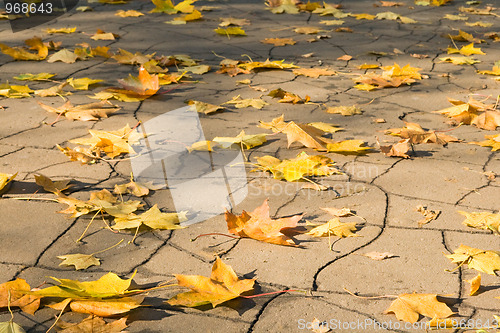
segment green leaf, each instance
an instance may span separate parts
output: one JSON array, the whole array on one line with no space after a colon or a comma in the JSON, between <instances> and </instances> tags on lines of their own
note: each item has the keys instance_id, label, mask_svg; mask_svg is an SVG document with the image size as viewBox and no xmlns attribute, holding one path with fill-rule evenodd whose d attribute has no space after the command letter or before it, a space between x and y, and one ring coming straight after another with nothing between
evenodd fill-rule
<instances>
[{"instance_id":1,"label":"green leaf","mask_svg":"<svg viewBox=\"0 0 500 333\"><path fill-rule=\"evenodd\" d=\"M12 321L7 321L9 322L0 322L0 333L25 333L25 331L21 326L17 324Z\"/></svg>"}]
</instances>

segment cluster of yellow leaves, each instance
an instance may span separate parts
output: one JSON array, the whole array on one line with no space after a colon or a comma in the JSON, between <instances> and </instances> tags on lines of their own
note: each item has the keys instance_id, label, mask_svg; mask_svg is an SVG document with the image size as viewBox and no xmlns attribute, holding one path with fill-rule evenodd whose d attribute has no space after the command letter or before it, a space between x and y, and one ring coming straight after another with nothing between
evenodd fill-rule
<instances>
[{"instance_id":1,"label":"cluster of yellow leaves","mask_svg":"<svg viewBox=\"0 0 500 333\"><path fill-rule=\"evenodd\" d=\"M415 4L421 6L442 6L452 1L453 0L415 0Z\"/></svg>"},{"instance_id":2,"label":"cluster of yellow leaves","mask_svg":"<svg viewBox=\"0 0 500 333\"><path fill-rule=\"evenodd\" d=\"M260 169L264 171L268 171L272 173L274 178L279 180L284 179L290 182L307 179L305 177L327 176L340 173L340 171L333 167L334 162L328 157L321 155L308 155L305 151L298 154L296 158L282 160L268 155L261 157L257 157L257 164Z\"/></svg>"},{"instance_id":3,"label":"cluster of yellow leaves","mask_svg":"<svg viewBox=\"0 0 500 333\"><path fill-rule=\"evenodd\" d=\"M222 104L231 104L235 106L237 108L241 108L252 107L258 109L262 109L265 105L269 105L269 103L268 103L263 100L259 98L253 99L252 98L248 99L243 99L238 95L234 97L230 100Z\"/></svg>"},{"instance_id":4,"label":"cluster of yellow leaves","mask_svg":"<svg viewBox=\"0 0 500 333\"><path fill-rule=\"evenodd\" d=\"M474 125L479 128L487 130L495 130L500 124L500 111L496 110L494 104L486 104L480 101L470 98L468 102L464 102L460 100L450 99L447 100L454 106L433 112L448 116L458 123L462 123L468 125Z\"/></svg>"},{"instance_id":5,"label":"cluster of yellow leaves","mask_svg":"<svg viewBox=\"0 0 500 333\"><path fill-rule=\"evenodd\" d=\"M33 37L33 38L25 40L25 44L29 47L29 50L34 50L38 53L32 53L28 51L28 49L20 47L10 47L4 44L0 43L0 48L1 52L10 56L16 60L30 60L39 61L45 59L48 55L48 48L42 41L39 37Z\"/></svg>"},{"instance_id":6,"label":"cluster of yellow leaves","mask_svg":"<svg viewBox=\"0 0 500 333\"><path fill-rule=\"evenodd\" d=\"M382 67L383 71L380 75L371 73L362 75L353 80L358 84L354 86L356 89L368 91L390 87L398 87L404 84L409 85L413 83L417 80L421 80L422 76L419 72L420 68L411 67L409 64L401 68L396 62L393 66L388 66Z\"/></svg>"},{"instance_id":7,"label":"cluster of yellow leaves","mask_svg":"<svg viewBox=\"0 0 500 333\"><path fill-rule=\"evenodd\" d=\"M142 136L127 125L120 129L115 131L110 131L88 130L92 138L80 138L71 140L68 142L91 147L89 148L74 149L58 147L62 151L73 161L79 161L83 164L88 163L92 163L102 155L106 154L110 159L118 156L121 154L134 154L135 152L131 145L135 145Z\"/></svg>"},{"instance_id":8,"label":"cluster of yellow leaves","mask_svg":"<svg viewBox=\"0 0 500 333\"><path fill-rule=\"evenodd\" d=\"M279 103L284 103L301 104L308 103L310 99L310 97L306 95L304 99L297 95L293 93L285 91L280 88L278 88L269 92L268 96L270 96L273 98L279 98Z\"/></svg>"}]
</instances>

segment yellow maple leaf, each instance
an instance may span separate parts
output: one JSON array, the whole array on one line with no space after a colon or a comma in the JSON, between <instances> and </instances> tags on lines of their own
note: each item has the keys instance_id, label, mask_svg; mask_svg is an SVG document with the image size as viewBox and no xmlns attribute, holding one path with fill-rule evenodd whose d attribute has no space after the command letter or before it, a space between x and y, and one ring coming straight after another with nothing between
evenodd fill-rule
<instances>
[{"instance_id":1,"label":"yellow maple leaf","mask_svg":"<svg viewBox=\"0 0 500 333\"><path fill-rule=\"evenodd\" d=\"M57 33L61 33L68 34L73 33L76 31L76 27L71 27L73 28L49 28L45 29L45 33L46 32L50 34Z\"/></svg>"},{"instance_id":2,"label":"yellow maple leaf","mask_svg":"<svg viewBox=\"0 0 500 333\"><path fill-rule=\"evenodd\" d=\"M463 211L457 211L461 214L467 218L463 222L464 225L478 229L489 230L493 231L495 233L500 235L500 213L478 212L474 212L470 213Z\"/></svg>"},{"instance_id":3,"label":"yellow maple leaf","mask_svg":"<svg viewBox=\"0 0 500 333\"><path fill-rule=\"evenodd\" d=\"M242 130L237 137L215 137L212 141L217 143L223 148L228 148L233 145L237 145L243 147L243 144L247 150L248 149L261 145L267 141L266 137L268 134L259 134L251 135L245 134L244 130Z\"/></svg>"},{"instance_id":4,"label":"yellow maple leaf","mask_svg":"<svg viewBox=\"0 0 500 333\"><path fill-rule=\"evenodd\" d=\"M329 236L334 235L341 238L346 237L356 237L360 236L353 233L357 230L355 222L351 222L347 223L340 222L339 218L336 217L321 225L315 227L306 233L307 234L313 237L325 237Z\"/></svg>"},{"instance_id":5,"label":"yellow maple leaf","mask_svg":"<svg viewBox=\"0 0 500 333\"><path fill-rule=\"evenodd\" d=\"M486 140L478 142L469 142L469 144L475 144L479 145L483 147L491 147L493 152L494 151L500 150L500 134L496 134L498 135L485 135Z\"/></svg>"},{"instance_id":6,"label":"yellow maple leaf","mask_svg":"<svg viewBox=\"0 0 500 333\"><path fill-rule=\"evenodd\" d=\"M475 48L473 43L470 44L459 49L455 48L448 47L447 52L449 54L461 54L467 56L469 56L475 54L484 55L485 53L479 48Z\"/></svg>"},{"instance_id":7,"label":"yellow maple leaf","mask_svg":"<svg viewBox=\"0 0 500 333\"><path fill-rule=\"evenodd\" d=\"M477 270L491 275L495 275L495 271L500 269L500 253L495 251L491 251L474 248L461 244L459 248L455 250L453 254L445 255L447 258L451 259L453 263L458 263L459 267L465 264L467 264L469 268Z\"/></svg>"},{"instance_id":8,"label":"yellow maple leaf","mask_svg":"<svg viewBox=\"0 0 500 333\"><path fill-rule=\"evenodd\" d=\"M296 41L291 38L266 38L263 40L261 40L261 43L268 44L272 44L276 46L295 45L296 43Z\"/></svg>"},{"instance_id":9,"label":"yellow maple leaf","mask_svg":"<svg viewBox=\"0 0 500 333\"><path fill-rule=\"evenodd\" d=\"M293 74L298 75L303 75L309 77L315 78L319 78L321 76L328 76L337 75L336 71L328 69L329 68L299 68L293 70Z\"/></svg>"},{"instance_id":10,"label":"yellow maple leaf","mask_svg":"<svg viewBox=\"0 0 500 333\"><path fill-rule=\"evenodd\" d=\"M212 269L211 277L207 277L195 275L188 275L174 274L177 280L179 285L191 289L191 291L179 294L173 297L167 301L167 304L191 307L195 307L203 305L210 304L214 307L225 302L238 297L245 292L253 290L255 279L246 279L240 280L231 267L223 263L221 259L217 257Z\"/></svg>"},{"instance_id":11,"label":"yellow maple leaf","mask_svg":"<svg viewBox=\"0 0 500 333\"><path fill-rule=\"evenodd\" d=\"M398 295L397 299L391 303L390 307L384 313L394 313L398 320L402 320L410 323L414 323L418 321L420 315L432 318L447 318L453 314L452 310L444 303L437 300L437 294L422 294L415 293L411 294L402 294Z\"/></svg>"},{"instance_id":12,"label":"yellow maple leaf","mask_svg":"<svg viewBox=\"0 0 500 333\"><path fill-rule=\"evenodd\" d=\"M229 35L242 36L246 36L246 34L244 30L240 27L229 27L225 28L218 28L213 30L218 34L223 35L227 35L229 38Z\"/></svg>"},{"instance_id":13,"label":"yellow maple leaf","mask_svg":"<svg viewBox=\"0 0 500 333\"><path fill-rule=\"evenodd\" d=\"M232 100L228 101L222 104L232 104L237 108L241 108L252 107L258 109L262 109L265 105L269 105L269 103L268 103L263 100L259 98L255 99L243 99L238 95L234 97L233 96Z\"/></svg>"},{"instance_id":14,"label":"yellow maple leaf","mask_svg":"<svg viewBox=\"0 0 500 333\"><path fill-rule=\"evenodd\" d=\"M364 155L368 153L373 148L364 146L365 142L362 140L353 140L335 141L328 139L324 138L322 139L326 144L326 148L328 152L331 152L346 155Z\"/></svg>"},{"instance_id":15,"label":"yellow maple leaf","mask_svg":"<svg viewBox=\"0 0 500 333\"><path fill-rule=\"evenodd\" d=\"M296 158L288 160L280 160L271 156L257 157L258 164L264 171L268 171L272 173L274 178L280 180L284 179L287 181L291 182L300 180L310 176L326 176L341 173L333 166L334 162L329 158L322 155L309 155L304 152L300 152Z\"/></svg>"},{"instance_id":16,"label":"yellow maple leaf","mask_svg":"<svg viewBox=\"0 0 500 333\"><path fill-rule=\"evenodd\" d=\"M135 10L128 10L126 11L122 10L118 10L114 15L121 17L136 17L143 16L144 14Z\"/></svg>"},{"instance_id":17,"label":"yellow maple leaf","mask_svg":"<svg viewBox=\"0 0 500 333\"><path fill-rule=\"evenodd\" d=\"M42 41L39 37L33 37L33 38L25 40L25 44L28 45L29 49L35 50L38 52L35 54L28 51L24 48L18 47L10 47L4 44L0 43L0 49L3 53L8 55L17 60L33 60L37 61L42 60L46 58L48 54L48 49L46 45Z\"/></svg>"}]
</instances>

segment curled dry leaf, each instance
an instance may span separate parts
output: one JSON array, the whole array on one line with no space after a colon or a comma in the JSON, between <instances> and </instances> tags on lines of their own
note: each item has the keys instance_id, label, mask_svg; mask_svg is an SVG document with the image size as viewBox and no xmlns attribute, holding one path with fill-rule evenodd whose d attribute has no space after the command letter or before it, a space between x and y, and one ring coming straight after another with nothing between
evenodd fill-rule
<instances>
[{"instance_id":1,"label":"curled dry leaf","mask_svg":"<svg viewBox=\"0 0 500 333\"><path fill-rule=\"evenodd\" d=\"M266 199L261 206L258 207L249 213L243 211L241 215L238 216L233 214L226 210L225 215L229 233L245 238L252 238L261 241L273 244L289 246L297 246L293 239L282 233L281 230L288 228L295 228L297 224L302 218L302 214L284 218L272 219L270 216L270 209L268 203L268 199Z\"/></svg>"},{"instance_id":2,"label":"curled dry leaf","mask_svg":"<svg viewBox=\"0 0 500 333\"><path fill-rule=\"evenodd\" d=\"M95 155L94 155L91 149L82 147L77 147L73 149L66 147L62 147L58 145L56 145L59 150L69 157L71 161L78 161L82 163L80 164L91 164L96 162L100 157L101 156Z\"/></svg>"},{"instance_id":3,"label":"curled dry leaf","mask_svg":"<svg viewBox=\"0 0 500 333\"><path fill-rule=\"evenodd\" d=\"M17 175L17 173L13 174L10 174L0 173L0 193L5 188L7 188L7 186L10 182L14 181L13 180Z\"/></svg>"},{"instance_id":4,"label":"curled dry leaf","mask_svg":"<svg viewBox=\"0 0 500 333\"><path fill-rule=\"evenodd\" d=\"M437 294L422 294L415 293L411 294L400 294L395 301L393 301L389 308L384 313L394 313L398 320L402 320L406 322L413 323L417 322L420 314L421 315L432 318L446 318L454 314L450 308L444 303L437 300Z\"/></svg>"},{"instance_id":5,"label":"curled dry leaf","mask_svg":"<svg viewBox=\"0 0 500 333\"><path fill-rule=\"evenodd\" d=\"M64 82L62 83L57 85L50 88L37 90L34 91L34 94L41 97L49 97L62 96L66 96L71 94L71 92L67 92L63 91L63 88L68 85L68 82Z\"/></svg>"},{"instance_id":6,"label":"curled dry leaf","mask_svg":"<svg viewBox=\"0 0 500 333\"><path fill-rule=\"evenodd\" d=\"M48 54L48 50L47 46L43 44L42 40L38 37L33 37L33 38L25 40L25 44L32 50L36 50L38 53L33 53L29 52L26 48L18 47L10 47L4 44L0 43L0 48L1 52L5 54L10 56L16 60L33 60L38 61L42 60L46 58Z\"/></svg>"},{"instance_id":7,"label":"curled dry leaf","mask_svg":"<svg viewBox=\"0 0 500 333\"><path fill-rule=\"evenodd\" d=\"M481 275L479 272L478 275L475 277L469 280L466 280L466 282L470 283L470 296L474 296L479 290L481 286Z\"/></svg>"},{"instance_id":8,"label":"curled dry leaf","mask_svg":"<svg viewBox=\"0 0 500 333\"><path fill-rule=\"evenodd\" d=\"M36 184L40 186L42 186L45 191L53 193L57 195L59 193L73 186L72 184L68 184L72 181L70 180L72 179L68 180L52 181L50 178L41 174L35 174L34 176Z\"/></svg>"},{"instance_id":9,"label":"curled dry leaf","mask_svg":"<svg viewBox=\"0 0 500 333\"><path fill-rule=\"evenodd\" d=\"M424 205L420 205L416 207L416 211L420 213L424 216L424 219L419 221L418 222L419 227L423 226L423 225L428 223L433 220L438 219L436 218L440 215L441 211L437 210L437 211L430 210L423 206Z\"/></svg>"},{"instance_id":10,"label":"curled dry leaf","mask_svg":"<svg viewBox=\"0 0 500 333\"><path fill-rule=\"evenodd\" d=\"M27 295L24 293L31 290L29 284L23 279L18 278L16 280L7 282L0 284L0 308L13 307L19 307L22 311L27 313L33 315L39 307L40 303L40 297L35 296L31 295Z\"/></svg>"},{"instance_id":11,"label":"curled dry leaf","mask_svg":"<svg viewBox=\"0 0 500 333\"><path fill-rule=\"evenodd\" d=\"M410 156L406 154L410 148L409 141L411 139L403 139L405 140L401 140L397 143L389 146L381 146L380 144L380 149L382 153L386 155L386 156L395 157L409 158Z\"/></svg>"},{"instance_id":12,"label":"curled dry leaf","mask_svg":"<svg viewBox=\"0 0 500 333\"><path fill-rule=\"evenodd\" d=\"M217 257L212 268L211 276L207 277L196 275L187 275L175 274L179 286L191 289L191 291L179 294L173 297L167 301L167 304L190 307L195 307L210 304L214 307L225 302L238 297L245 292L253 290L255 279L244 279L240 280L230 266L223 263L221 259Z\"/></svg>"},{"instance_id":13,"label":"curled dry leaf","mask_svg":"<svg viewBox=\"0 0 500 333\"><path fill-rule=\"evenodd\" d=\"M281 132L287 135L288 144L287 148L291 147L291 144L295 142L299 142L308 148L312 148L320 150L325 150L324 146L321 142L321 136L325 133L320 129L309 125L298 123L293 122L295 121L285 122L284 119L284 114L268 123L260 121L258 126L267 129L271 129L274 133Z\"/></svg>"},{"instance_id":14,"label":"curled dry leaf","mask_svg":"<svg viewBox=\"0 0 500 333\"><path fill-rule=\"evenodd\" d=\"M189 105L193 105L193 107L196 111L200 113L209 114L224 110L225 108L219 105L215 105L199 101L193 100L189 100L185 102Z\"/></svg>"},{"instance_id":15,"label":"curled dry leaf","mask_svg":"<svg viewBox=\"0 0 500 333\"><path fill-rule=\"evenodd\" d=\"M434 131L425 131L418 123L413 123L405 122L405 127L399 128L389 129L385 131L385 134L389 134L391 135L398 136L404 139L410 139L409 143L413 144L430 143L435 143L444 145L450 142L459 142L460 140L453 136L448 135L441 133L437 133Z\"/></svg>"},{"instance_id":16,"label":"curled dry leaf","mask_svg":"<svg viewBox=\"0 0 500 333\"><path fill-rule=\"evenodd\" d=\"M279 98L279 103L288 103L297 104L308 103L310 99L310 97L306 95L304 99L302 98L296 94L283 90L280 88L273 90L269 92L268 96L270 96L273 98Z\"/></svg>"},{"instance_id":17,"label":"curled dry leaf","mask_svg":"<svg viewBox=\"0 0 500 333\"><path fill-rule=\"evenodd\" d=\"M38 103L41 107L47 111L63 115L68 119L72 120L89 121L99 120L101 118L107 118L109 114L115 113L122 108L117 105L115 105L110 102L106 100L101 101L92 103L73 106L69 100L65 104L57 108L50 106L38 101Z\"/></svg>"}]
</instances>

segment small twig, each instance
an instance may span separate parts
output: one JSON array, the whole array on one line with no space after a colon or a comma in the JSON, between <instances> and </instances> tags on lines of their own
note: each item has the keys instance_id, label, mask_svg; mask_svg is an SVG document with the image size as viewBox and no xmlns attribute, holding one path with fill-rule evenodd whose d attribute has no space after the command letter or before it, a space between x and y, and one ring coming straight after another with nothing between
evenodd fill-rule
<instances>
[{"instance_id":1,"label":"small twig","mask_svg":"<svg viewBox=\"0 0 500 333\"><path fill-rule=\"evenodd\" d=\"M53 329L51 328L54 328L57 322L58 322L64 311L68 305L72 300L73 299L65 299L67 300L63 301L65 303L61 311L58 316L57 316L55 321L52 325L46 332L47 333Z\"/></svg>"},{"instance_id":2,"label":"small twig","mask_svg":"<svg viewBox=\"0 0 500 333\"><path fill-rule=\"evenodd\" d=\"M77 243L81 241L81 240L84 236L88 230L93 221L99 212L101 212L101 210L100 210L96 212L90 221L82 234L76 241Z\"/></svg>"},{"instance_id":3,"label":"small twig","mask_svg":"<svg viewBox=\"0 0 500 333\"><path fill-rule=\"evenodd\" d=\"M370 297L366 296L360 296L353 293L346 288L344 287L343 289L349 294L355 297L363 299L369 299L386 298L398 298L398 296L396 295L388 295L374 296Z\"/></svg>"},{"instance_id":4,"label":"small twig","mask_svg":"<svg viewBox=\"0 0 500 333\"><path fill-rule=\"evenodd\" d=\"M229 237L230 238L239 239L242 237L239 237L231 235L220 233L214 232L216 233L211 233L203 234L199 235L192 239L190 240L193 242L197 240L198 238L207 236L216 235Z\"/></svg>"}]
</instances>

